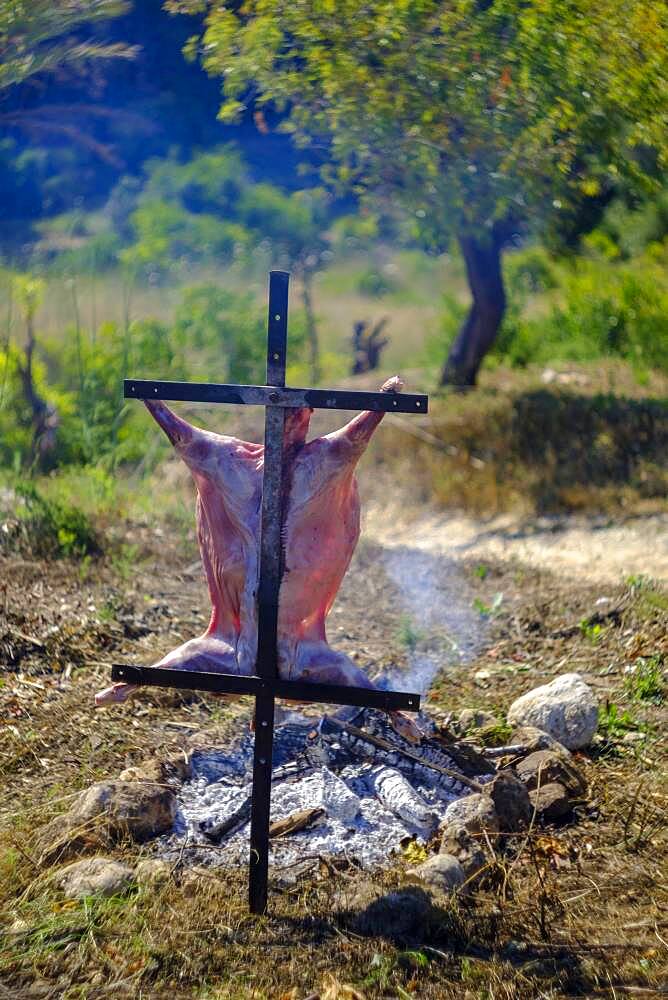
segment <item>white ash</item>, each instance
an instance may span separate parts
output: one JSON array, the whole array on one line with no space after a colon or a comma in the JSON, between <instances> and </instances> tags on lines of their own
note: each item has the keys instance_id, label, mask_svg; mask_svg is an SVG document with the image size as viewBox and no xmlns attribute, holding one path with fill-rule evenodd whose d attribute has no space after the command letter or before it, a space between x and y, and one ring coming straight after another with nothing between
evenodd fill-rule
<instances>
[{"instance_id":1,"label":"white ash","mask_svg":"<svg viewBox=\"0 0 668 1000\"><path fill-rule=\"evenodd\" d=\"M275 782L272 788L271 815L272 822L307 808L323 807L325 814L316 826L270 841L270 862L279 866L293 863L307 856L344 855L355 859L363 868L385 863L409 837L424 843L435 830L448 805L458 797L430 787L412 786L399 772L388 767L362 763L345 766L336 774L326 766L293 779ZM238 779L239 760L216 751L212 762L199 753L192 780L184 784L179 792L176 822L172 833L155 842L161 853L169 859L185 858L190 862L238 866L248 864L250 823L246 821L214 845L200 829L200 822L222 821L233 815L251 793L252 784ZM212 781L212 772L219 777Z\"/></svg>"}]
</instances>

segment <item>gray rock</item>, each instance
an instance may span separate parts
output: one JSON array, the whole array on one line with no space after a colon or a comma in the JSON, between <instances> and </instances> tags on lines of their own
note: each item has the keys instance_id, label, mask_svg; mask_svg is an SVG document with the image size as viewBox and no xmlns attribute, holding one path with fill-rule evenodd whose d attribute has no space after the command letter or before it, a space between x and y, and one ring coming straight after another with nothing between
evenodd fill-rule
<instances>
[{"instance_id":1,"label":"gray rock","mask_svg":"<svg viewBox=\"0 0 668 1000\"><path fill-rule=\"evenodd\" d=\"M556 782L552 782L533 790L528 793L532 805L541 820L547 822L553 822L563 819L571 813L571 803L567 792L563 785Z\"/></svg>"},{"instance_id":2,"label":"gray rock","mask_svg":"<svg viewBox=\"0 0 668 1000\"><path fill-rule=\"evenodd\" d=\"M552 736L545 732L532 726L520 726L513 731L509 740L509 743L514 745L521 744L526 748L527 753L530 753L541 750L549 750L567 758L572 756L569 750L562 744Z\"/></svg>"},{"instance_id":3,"label":"gray rock","mask_svg":"<svg viewBox=\"0 0 668 1000\"><path fill-rule=\"evenodd\" d=\"M500 829L507 833L515 833L527 828L533 812L526 787L511 771L503 768L486 788L486 793L490 796L500 823Z\"/></svg>"},{"instance_id":4,"label":"gray rock","mask_svg":"<svg viewBox=\"0 0 668 1000\"><path fill-rule=\"evenodd\" d=\"M339 891L333 900L333 909L355 933L365 936L379 936L406 941L423 938L427 926L434 914L432 899L424 887L410 885L387 893L372 882L363 881Z\"/></svg>"},{"instance_id":5,"label":"gray rock","mask_svg":"<svg viewBox=\"0 0 668 1000\"><path fill-rule=\"evenodd\" d=\"M156 759L150 759L128 767L119 774L119 781L140 781L158 783L164 783L166 780L166 773L163 763Z\"/></svg>"},{"instance_id":6,"label":"gray rock","mask_svg":"<svg viewBox=\"0 0 668 1000\"><path fill-rule=\"evenodd\" d=\"M82 792L74 802L69 812L57 817L39 833L38 844L42 850L40 862L47 865L68 859L85 851L97 850L126 837L140 843L172 828L176 810L176 798L171 788L151 782L114 780L97 783Z\"/></svg>"},{"instance_id":7,"label":"gray rock","mask_svg":"<svg viewBox=\"0 0 668 1000\"><path fill-rule=\"evenodd\" d=\"M111 896L124 892L133 882L133 870L128 866L113 859L99 856L76 862L59 871L54 878L56 882L68 898L80 898L95 894Z\"/></svg>"},{"instance_id":8,"label":"gray rock","mask_svg":"<svg viewBox=\"0 0 668 1000\"><path fill-rule=\"evenodd\" d=\"M461 863L453 856L444 852L430 857L419 865L407 872L408 877L417 878L429 888L438 892L447 894L455 890L465 882L466 875Z\"/></svg>"},{"instance_id":9,"label":"gray rock","mask_svg":"<svg viewBox=\"0 0 668 1000\"><path fill-rule=\"evenodd\" d=\"M119 780L126 781L141 781L157 783L180 783L192 777L192 767L190 759L181 754L171 754L162 758L149 758L127 768L119 774Z\"/></svg>"},{"instance_id":10,"label":"gray rock","mask_svg":"<svg viewBox=\"0 0 668 1000\"><path fill-rule=\"evenodd\" d=\"M452 855L458 861L463 869L468 883L488 866L487 856L481 845L481 841L470 834L466 828L460 825L452 824L446 826L443 831L439 850L440 854Z\"/></svg>"},{"instance_id":11,"label":"gray rock","mask_svg":"<svg viewBox=\"0 0 668 1000\"><path fill-rule=\"evenodd\" d=\"M560 783L573 798L583 798L587 793L587 784L583 774L572 761L559 754L549 750L540 750L531 754L515 766L516 774L529 790L555 782Z\"/></svg>"},{"instance_id":12,"label":"gray rock","mask_svg":"<svg viewBox=\"0 0 668 1000\"><path fill-rule=\"evenodd\" d=\"M508 721L515 726L533 726L548 733L569 749L576 749L589 745L596 731L598 723L598 706L593 692L577 673L560 675L550 683L532 690L515 701L508 711Z\"/></svg>"},{"instance_id":13,"label":"gray rock","mask_svg":"<svg viewBox=\"0 0 668 1000\"><path fill-rule=\"evenodd\" d=\"M146 858L138 862L135 868L135 880L141 888L155 887L168 881L172 874L175 867L173 863L159 858Z\"/></svg>"},{"instance_id":14,"label":"gray rock","mask_svg":"<svg viewBox=\"0 0 668 1000\"><path fill-rule=\"evenodd\" d=\"M444 818L445 827L451 825L464 827L468 833L479 839L483 839L483 833L487 834L490 841L494 841L500 829L500 822L494 804L488 794L473 793L460 799L456 800L447 807Z\"/></svg>"},{"instance_id":15,"label":"gray rock","mask_svg":"<svg viewBox=\"0 0 668 1000\"><path fill-rule=\"evenodd\" d=\"M152 782L144 781L109 781L95 784L82 793L71 808L69 818L79 823L100 819L113 840L127 835L138 843L171 829L176 811L176 799L172 790Z\"/></svg>"}]
</instances>

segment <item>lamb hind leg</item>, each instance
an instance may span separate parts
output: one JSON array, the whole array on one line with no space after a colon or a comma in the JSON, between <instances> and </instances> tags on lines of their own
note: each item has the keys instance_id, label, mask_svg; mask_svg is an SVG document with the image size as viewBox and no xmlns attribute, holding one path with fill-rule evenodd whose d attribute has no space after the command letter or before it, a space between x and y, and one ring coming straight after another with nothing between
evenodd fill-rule
<instances>
[{"instance_id":1,"label":"lamb hind leg","mask_svg":"<svg viewBox=\"0 0 668 1000\"><path fill-rule=\"evenodd\" d=\"M168 654L152 666L157 668L164 667L178 670L234 674L239 674L240 672L234 651L231 645L221 638L206 635L189 641ZM119 682L95 695L95 706L97 707L124 702L139 690L141 686ZM221 698L235 698L221 694Z\"/></svg>"},{"instance_id":2,"label":"lamb hind leg","mask_svg":"<svg viewBox=\"0 0 668 1000\"><path fill-rule=\"evenodd\" d=\"M281 675L286 679L371 689L375 687L370 678L344 654L331 649L325 642L300 642L295 657L295 665L286 677L281 670ZM415 722L407 715L400 711L392 711L388 713L392 727L401 737L415 745L421 741L423 734Z\"/></svg>"}]
</instances>

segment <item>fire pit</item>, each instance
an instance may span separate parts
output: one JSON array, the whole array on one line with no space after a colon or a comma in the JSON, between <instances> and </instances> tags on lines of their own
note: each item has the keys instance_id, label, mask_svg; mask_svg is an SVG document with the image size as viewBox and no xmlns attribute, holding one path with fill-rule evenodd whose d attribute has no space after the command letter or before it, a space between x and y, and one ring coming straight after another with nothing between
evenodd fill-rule
<instances>
[{"instance_id":1,"label":"fire pit","mask_svg":"<svg viewBox=\"0 0 668 1000\"><path fill-rule=\"evenodd\" d=\"M427 733L418 748L400 737L382 713L369 709L345 709L316 721L294 713L275 729L272 780L272 823L270 829L270 858L279 868L310 857L343 855L365 868L381 864L409 838L425 843L436 831L450 802L482 789L496 771L486 756L463 744L446 745L425 716L420 719ZM180 788L175 829L156 845L162 855L175 860L187 853L189 863L240 865L246 862L252 791L253 739L249 733L227 750L198 751L192 757L192 779Z\"/></svg>"}]
</instances>

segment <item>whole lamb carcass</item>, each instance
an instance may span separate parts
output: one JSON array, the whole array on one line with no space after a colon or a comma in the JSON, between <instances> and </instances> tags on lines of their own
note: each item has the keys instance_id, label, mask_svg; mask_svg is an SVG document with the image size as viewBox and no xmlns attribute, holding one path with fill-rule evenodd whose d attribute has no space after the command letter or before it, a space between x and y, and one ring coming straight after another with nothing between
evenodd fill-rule
<instances>
[{"instance_id":1,"label":"whole lamb carcass","mask_svg":"<svg viewBox=\"0 0 668 1000\"><path fill-rule=\"evenodd\" d=\"M360 505L354 471L384 413L363 411L336 432L306 442L312 410L304 408L286 411L283 450L286 497L283 521L284 570L279 595L278 635L278 667L280 678L372 688L372 681L347 656L330 648L324 625L360 536ZM205 431L179 418L161 401L146 401L146 405L192 473L197 489L196 519L199 545L212 605L212 615L205 633L170 652L153 666L177 669L252 675L257 653L259 550L264 446ZM137 687L120 682L96 695L97 706L125 700ZM415 727L400 713L392 713L393 721L407 737L417 738ZM404 384L396 376L385 382L380 391L399 392Z\"/></svg>"}]
</instances>

